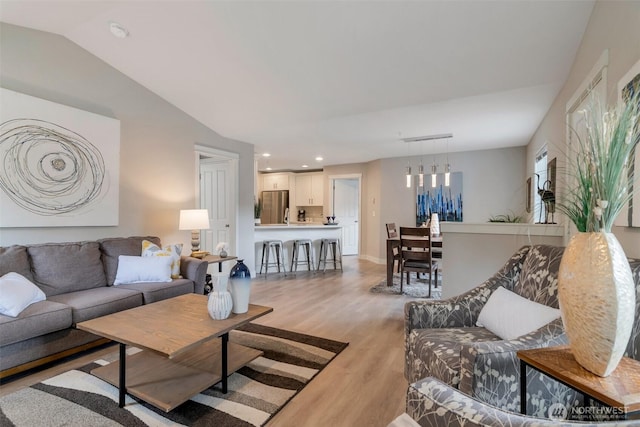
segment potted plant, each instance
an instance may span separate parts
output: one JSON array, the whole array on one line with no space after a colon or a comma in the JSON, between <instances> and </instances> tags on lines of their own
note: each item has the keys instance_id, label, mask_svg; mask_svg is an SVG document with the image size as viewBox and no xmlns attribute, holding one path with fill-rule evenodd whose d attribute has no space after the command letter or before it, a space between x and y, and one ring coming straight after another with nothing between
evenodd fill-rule
<instances>
[{"instance_id":1,"label":"potted plant","mask_svg":"<svg viewBox=\"0 0 640 427\"><path fill-rule=\"evenodd\" d=\"M578 145L569 152L571 181L557 204L558 210L568 216L579 232L574 234L566 248L560 266L558 280L558 297L563 321L573 355L578 363L598 376L607 376L615 369L622 357L631 333L635 312L635 290L631 269L621 246L611 231L615 219L632 198L632 188L637 190L639 173L633 174L633 153L640 139L640 128L638 105L640 97L637 93L622 107L603 110L598 103L592 101L589 110L585 112L584 136L578 138Z\"/></svg>"},{"instance_id":2,"label":"potted plant","mask_svg":"<svg viewBox=\"0 0 640 427\"><path fill-rule=\"evenodd\" d=\"M261 218L262 206L261 201L259 198L254 201L254 219L255 225L260 225L261 223Z\"/></svg>"}]
</instances>

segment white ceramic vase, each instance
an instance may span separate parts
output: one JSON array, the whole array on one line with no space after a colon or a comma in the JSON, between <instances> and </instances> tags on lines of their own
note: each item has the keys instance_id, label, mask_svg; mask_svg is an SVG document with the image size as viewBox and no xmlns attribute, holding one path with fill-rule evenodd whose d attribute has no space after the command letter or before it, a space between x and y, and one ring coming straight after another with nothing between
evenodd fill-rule
<instances>
[{"instance_id":1,"label":"white ceramic vase","mask_svg":"<svg viewBox=\"0 0 640 427\"><path fill-rule=\"evenodd\" d=\"M631 270L623 249L616 238L612 233L593 232L575 234L567 245L560 264L558 280L558 296L563 323L570 343L571 350L577 362L586 369L599 376L606 377L614 371L623 355L631 335L635 312L635 288Z\"/></svg>"},{"instance_id":2,"label":"white ceramic vase","mask_svg":"<svg viewBox=\"0 0 640 427\"><path fill-rule=\"evenodd\" d=\"M439 236L440 234L440 229L439 218L437 213L432 213L431 218L430 225L431 231L430 229L431 234L435 236Z\"/></svg>"},{"instance_id":3,"label":"white ceramic vase","mask_svg":"<svg viewBox=\"0 0 640 427\"><path fill-rule=\"evenodd\" d=\"M209 294L207 307L210 317L215 320L220 320L228 318L232 310L233 304L232 296L227 290L227 286L226 286L228 278L221 276L214 276L215 283L213 285L213 291Z\"/></svg>"}]
</instances>

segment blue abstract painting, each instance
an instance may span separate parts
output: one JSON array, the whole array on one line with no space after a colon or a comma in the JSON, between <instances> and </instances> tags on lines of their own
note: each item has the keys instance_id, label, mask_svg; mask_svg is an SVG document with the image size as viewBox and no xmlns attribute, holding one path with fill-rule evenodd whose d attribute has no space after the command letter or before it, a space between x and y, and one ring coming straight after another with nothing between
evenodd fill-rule
<instances>
[{"instance_id":1,"label":"blue abstract painting","mask_svg":"<svg viewBox=\"0 0 640 427\"><path fill-rule=\"evenodd\" d=\"M462 172L451 173L450 185L445 187L444 174L437 174L436 187L431 187L431 175L425 176L425 183L424 187L416 186L416 226L420 226L428 221L432 213L437 213L440 221L463 222Z\"/></svg>"}]
</instances>

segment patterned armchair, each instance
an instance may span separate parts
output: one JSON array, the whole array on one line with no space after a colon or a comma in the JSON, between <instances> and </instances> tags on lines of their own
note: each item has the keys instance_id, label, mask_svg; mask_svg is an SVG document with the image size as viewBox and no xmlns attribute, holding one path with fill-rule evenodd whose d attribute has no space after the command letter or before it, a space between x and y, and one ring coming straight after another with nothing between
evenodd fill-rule
<instances>
[{"instance_id":1,"label":"patterned armchair","mask_svg":"<svg viewBox=\"0 0 640 427\"><path fill-rule=\"evenodd\" d=\"M577 422L535 418L503 410L479 401L451 387L432 377L430 377L410 385L407 395L407 413L420 427L472 427L476 426L511 427L561 427L584 426L584 422ZM638 426L640 422L636 420L629 421L593 422L587 423L591 427L619 427Z\"/></svg>"},{"instance_id":2,"label":"patterned armchair","mask_svg":"<svg viewBox=\"0 0 640 427\"><path fill-rule=\"evenodd\" d=\"M557 290L557 273L564 248L544 245L524 246L511 257L497 273L479 286L461 295L442 301L413 301L405 304L405 376L410 384L426 377L432 376L480 400L506 410L517 411L520 405L519 386L519 362L516 356L517 350L566 344L567 340L560 318L529 334L510 340L503 340L484 328L475 326L479 313L494 290L501 286L526 298L558 309ZM528 413L541 416L549 405L549 400L566 404L580 404L578 394L558 383L549 384L545 379L532 373L528 378Z\"/></svg>"},{"instance_id":3,"label":"patterned armchair","mask_svg":"<svg viewBox=\"0 0 640 427\"><path fill-rule=\"evenodd\" d=\"M413 301L405 304L405 376L410 384L427 377L433 377L471 397L506 411L520 412L520 381L519 360L516 355L517 350L568 344L560 318L529 334L512 340L502 340L485 329L475 326L479 313L493 291L501 286L529 299L558 309L557 292L557 274L564 248L543 245L522 248L492 277L479 286L461 295L443 301ZM530 369L527 375L527 413L540 418L547 418L548 408L554 403L561 403L566 407L583 405L583 397L571 389ZM640 320L637 314L632 336L627 349L627 356L640 360ZM640 260L632 260L631 265L637 287L636 313L640 313Z\"/></svg>"}]
</instances>

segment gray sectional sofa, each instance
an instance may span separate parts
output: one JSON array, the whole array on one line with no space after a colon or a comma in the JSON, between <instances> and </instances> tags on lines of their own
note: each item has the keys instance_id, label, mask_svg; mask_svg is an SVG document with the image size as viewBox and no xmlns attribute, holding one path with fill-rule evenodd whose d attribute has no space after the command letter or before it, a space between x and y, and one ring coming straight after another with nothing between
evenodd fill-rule
<instances>
[{"instance_id":1,"label":"gray sectional sofa","mask_svg":"<svg viewBox=\"0 0 640 427\"><path fill-rule=\"evenodd\" d=\"M36 284L46 294L46 300L30 305L16 317L0 315L0 379L105 341L99 337L75 328L76 323L188 293L203 294L208 263L199 259L182 256L180 264L180 278L167 282L138 283L113 286L117 271L119 255L140 256L143 239L161 246L160 238L148 236L145 237L109 238L96 241L39 244L20 246L0 247L0 276L10 272L17 272Z\"/></svg>"}]
</instances>

